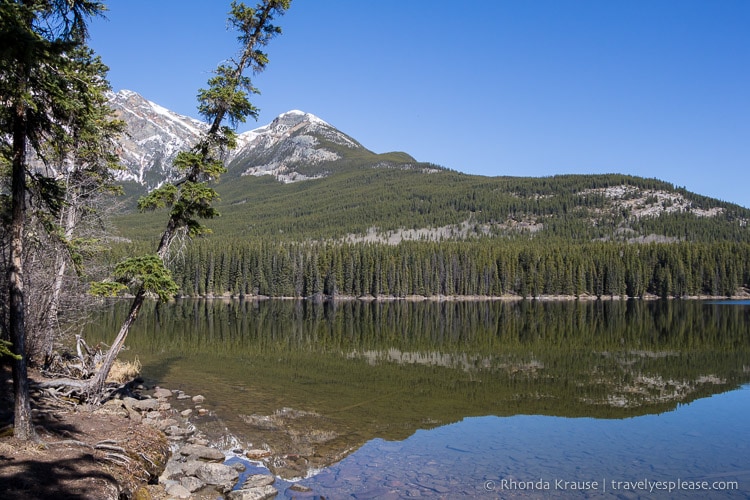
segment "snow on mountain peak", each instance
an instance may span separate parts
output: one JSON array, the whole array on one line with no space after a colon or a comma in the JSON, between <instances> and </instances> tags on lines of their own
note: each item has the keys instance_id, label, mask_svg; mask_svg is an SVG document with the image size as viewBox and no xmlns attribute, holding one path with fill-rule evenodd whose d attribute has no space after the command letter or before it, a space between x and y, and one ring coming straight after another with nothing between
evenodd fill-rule
<instances>
[{"instance_id":1,"label":"snow on mountain peak","mask_svg":"<svg viewBox=\"0 0 750 500\"><path fill-rule=\"evenodd\" d=\"M226 160L241 168L245 175L273 175L283 183L314 178L322 174L304 174L317 165L339 159L340 155L331 145L353 149L363 148L359 143L342 133L315 115L296 109L283 113L266 125L238 135L236 149L231 152ZM150 188L176 176L172 163L177 153L193 146L208 128L207 124L189 117L181 115L148 100L137 93L127 89L109 94L109 102L117 117L127 122L127 132L121 139L121 161L128 168L115 174L122 180L131 180Z\"/></svg>"}]
</instances>

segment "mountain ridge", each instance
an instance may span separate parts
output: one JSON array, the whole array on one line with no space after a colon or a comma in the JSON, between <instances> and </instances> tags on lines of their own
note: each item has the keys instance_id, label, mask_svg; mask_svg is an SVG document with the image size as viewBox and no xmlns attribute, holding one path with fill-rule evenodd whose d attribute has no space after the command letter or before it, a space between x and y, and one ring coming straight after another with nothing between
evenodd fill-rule
<instances>
[{"instance_id":1,"label":"mountain ridge","mask_svg":"<svg viewBox=\"0 0 750 500\"><path fill-rule=\"evenodd\" d=\"M538 178L501 176L489 177L459 173L434 164L419 162L406 153L375 153L317 116L292 109L259 128L239 134L238 148L225 159L228 170L215 186L222 199L217 207L224 216L209 223L220 237L263 237L397 243L404 240L433 240L502 237L560 238L581 241L610 240L633 242L726 239L730 241L750 241L748 226L750 210L696 194L662 181L619 174L565 175ZM113 94L114 109L128 124L122 157L127 171L119 177L137 194L176 177L169 161L181 147L190 147L208 125L167 110L129 90ZM161 222L159 214L139 214L120 217L124 233L135 236L158 232Z\"/></svg>"}]
</instances>

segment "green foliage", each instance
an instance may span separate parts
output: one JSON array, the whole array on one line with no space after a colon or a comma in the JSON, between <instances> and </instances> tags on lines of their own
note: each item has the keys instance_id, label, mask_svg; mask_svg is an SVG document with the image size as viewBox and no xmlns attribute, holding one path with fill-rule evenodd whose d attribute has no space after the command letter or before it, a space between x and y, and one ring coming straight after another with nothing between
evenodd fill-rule
<instances>
[{"instance_id":1,"label":"green foliage","mask_svg":"<svg viewBox=\"0 0 750 500\"><path fill-rule=\"evenodd\" d=\"M91 282L89 285L89 294L100 297L115 297L124 291L129 290L127 286L121 283L109 281L103 281L101 282Z\"/></svg>"},{"instance_id":2,"label":"green foliage","mask_svg":"<svg viewBox=\"0 0 750 500\"><path fill-rule=\"evenodd\" d=\"M152 293L158 296L160 300L165 301L174 296L179 290L172 277L170 271L165 268L161 259L158 255L153 254L136 257L132 257L124 260L115 267L114 272L116 280L133 290L142 289L146 292ZM100 283L92 291L116 292L116 288Z\"/></svg>"},{"instance_id":3,"label":"green foliage","mask_svg":"<svg viewBox=\"0 0 750 500\"><path fill-rule=\"evenodd\" d=\"M0 339L0 359L5 357L9 357L13 359L20 359L20 356L15 354L11 351L12 344L6 340Z\"/></svg>"},{"instance_id":4,"label":"green foliage","mask_svg":"<svg viewBox=\"0 0 750 500\"><path fill-rule=\"evenodd\" d=\"M138 200L138 209L142 211L163 208L171 206L177 198L178 190L174 184L167 183L160 187L153 190Z\"/></svg>"},{"instance_id":5,"label":"green foliage","mask_svg":"<svg viewBox=\"0 0 750 500\"><path fill-rule=\"evenodd\" d=\"M250 78L240 75L236 75L236 68L221 64L215 71L216 75L209 80L209 89L200 89L198 96L199 104L199 113L211 122L225 110L227 116L233 126L245 122L248 116L257 118L259 111L248 99L248 93L260 93L251 84Z\"/></svg>"},{"instance_id":6,"label":"green foliage","mask_svg":"<svg viewBox=\"0 0 750 500\"><path fill-rule=\"evenodd\" d=\"M213 295L296 297L327 296L514 296L531 298L540 296L641 297L731 296L750 286L750 243L667 243L635 244L604 242L585 243L536 241L532 246L524 239L500 242L490 239L455 242L403 242L397 245L362 243L307 243L225 240L212 239L196 242L181 259L172 264L173 275L183 294L196 296Z\"/></svg>"}]
</instances>

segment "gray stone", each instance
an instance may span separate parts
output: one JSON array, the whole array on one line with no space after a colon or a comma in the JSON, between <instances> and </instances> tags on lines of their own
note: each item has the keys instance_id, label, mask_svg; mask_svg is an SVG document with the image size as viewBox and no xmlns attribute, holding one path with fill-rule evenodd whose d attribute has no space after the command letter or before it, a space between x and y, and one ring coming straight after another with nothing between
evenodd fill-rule
<instances>
[{"instance_id":1,"label":"gray stone","mask_svg":"<svg viewBox=\"0 0 750 500\"><path fill-rule=\"evenodd\" d=\"M205 462L195 459L189 459L182 467L181 469L186 476L198 476L198 471L202 466L206 464Z\"/></svg>"},{"instance_id":2,"label":"gray stone","mask_svg":"<svg viewBox=\"0 0 750 500\"><path fill-rule=\"evenodd\" d=\"M191 492L180 484L174 484L166 488L166 493L172 497L180 499L187 499L191 498Z\"/></svg>"},{"instance_id":3,"label":"gray stone","mask_svg":"<svg viewBox=\"0 0 750 500\"><path fill-rule=\"evenodd\" d=\"M163 402L159 405L158 410L161 411L168 411L172 409L171 404L166 402Z\"/></svg>"},{"instance_id":4,"label":"gray stone","mask_svg":"<svg viewBox=\"0 0 750 500\"><path fill-rule=\"evenodd\" d=\"M188 417L192 414L193 410L191 409L188 409L181 411L180 414L182 417Z\"/></svg>"},{"instance_id":5,"label":"gray stone","mask_svg":"<svg viewBox=\"0 0 750 500\"><path fill-rule=\"evenodd\" d=\"M173 395L172 391L168 389L156 387L153 394L155 398L163 398L161 399L171 398Z\"/></svg>"},{"instance_id":6,"label":"gray stone","mask_svg":"<svg viewBox=\"0 0 750 500\"><path fill-rule=\"evenodd\" d=\"M312 489L306 486L295 483L295 484L290 485L289 490L296 492L303 493L308 493L312 492Z\"/></svg>"},{"instance_id":7,"label":"gray stone","mask_svg":"<svg viewBox=\"0 0 750 500\"><path fill-rule=\"evenodd\" d=\"M254 474L247 477L243 484L241 489L249 489L256 488L273 484L275 481L275 477L271 475L261 474Z\"/></svg>"},{"instance_id":8,"label":"gray stone","mask_svg":"<svg viewBox=\"0 0 750 500\"><path fill-rule=\"evenodd\" d=\"M239 477L239 472L229 466L218 463L204 463L198 470L196 476L207 484L217 487L223 493L229 492L237 481Z\"/></svg>"},{"instance_id":9,"label":"gray stone","mask_svg":"<svg viewBox=\"0 0 750 500\"><path fill-rule=\"evenodd\" d=\"M213 448L196 444L187 444L179 450L180 455L191 456L200 459L212 461L222 461L226 458L223 452Z\"/></svg>"},{"instance_id":10,"label":"gray stone","mask_svg":"<svg viewBox=\"0 0 750 500\"><path fill-rule=\"evenodd\" d=\"M192 493L204 487L205 485L201 480L196 477L192 476L187 476L180 479L180 484L186 489Z\"/></svg>"},{"instance_id":11,"label":"gray stone","mask_svg":"<svg viewBox=\"0 0 750 500\"><path fill-rule=\"evenodd\" d=\"M162 430L167 436L180 437L190 435L195 431L189 429L185 429L178 426L172 425Z\"/></svg>"},{"instance_id":12,"label":"gray stone","mask_svg":"<svg viewBox=\"0 0 750 500\"><path fill-rule=\"evenodd\" d=\"M153 411L158 410L160 403L157 399L144 399L142 400L135 400L131 403L131 407L137 410L142 411Z\"/></svg>"},{"instance_id":13,"label":"gray stone","mask_svg":"<svg viewBox=\"0 0 750 500\"><path fill-rule=\"evenodd\" d=\"M271 485L249 489L244 489L232 491L225 496L229 500L266 500L274 497L278 494L278 490Z\"/></svg>"},{"instance_id":14,"label":"gray stone","mask_svg":"<svg viewBox=\"0 0 750 500\"><path fill-rule=\"evenodd\" d=\"M189 399L192 397L184 393L179 393L177 397L178 400L182 400Z\"/></svg>"},{"instance_id":15,"label":"gray stone","mask_svg":"<svg viewBox=\"0 0 750 500\"><path fill-rule=\"evenodd\" d=\"M205 397L201 395L197 395L192 397L192 401L195 403L202 403L205 401Z\"/></svg>"},{"instance_id":16,"label":"gray stone","mask_svg":"<svg viewBox=\"0 0 750 500\"><path fill-rule=\"evenodd\" d=\"M160 476L159 480L162 483L180 476L184 473L183 469L185 464L180 463L172 460L169 460L166 465L164 470Z\"/></svg>"}]
</instances>

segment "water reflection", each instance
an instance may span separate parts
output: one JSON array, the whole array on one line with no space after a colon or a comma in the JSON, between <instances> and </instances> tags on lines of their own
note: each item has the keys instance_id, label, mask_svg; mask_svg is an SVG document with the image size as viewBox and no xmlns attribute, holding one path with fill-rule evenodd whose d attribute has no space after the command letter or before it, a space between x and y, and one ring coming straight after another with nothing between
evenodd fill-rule
<instances>
[{"instance_id":1,"label":"water reflection","mask_svg":"<svg viewBox=\"0 0 750 500\"><path fill-rule=\"evenodd\" d=\"M419 430L442 428L471 417L527 415L611 419L660 414L701 398L725 392L750 381L750 308L695 302L416 302L184 301L145 309L128 339L129 355L140 357L145 376L169 387L208 396L214 415L202 423L233 434L247 447L266 447L275 453L267 464L281 477L301 477L340 461L367 443L405 441ZM117 304L103 313L88 338L108 341L124 316L127 304Z\"/></svg>"},{"instance_id":2,"label":"water reflection","mask_svg":"<svg viewBox=\"0 0 750 500\"><path fill-rule=\"evenodd\" d=\"M745 498L750 491L750 434L744 422L750 407L750 386L740 390L697 401L666 414L619 420L580 418L575 419L545 416L475 417L429 431L419 431L404 441L394 442L377 439L368 442L356 453L305 482L316 494L338 498L345 496L407 498L418 497L475 498L560 498L583 497L648 498ZM682 489L669 491L670 484L678 481ZM708 486L708 490L698 491L685 489L698 486Z\"/></svg>"}]
</instances>

